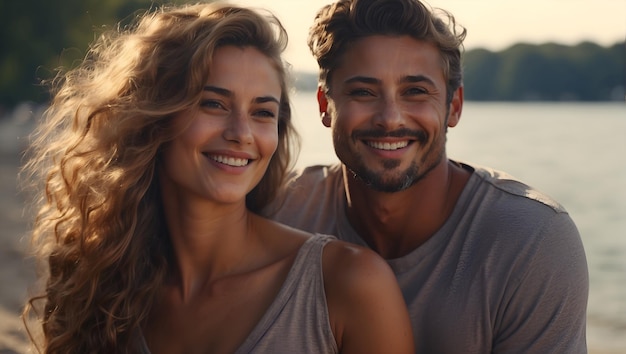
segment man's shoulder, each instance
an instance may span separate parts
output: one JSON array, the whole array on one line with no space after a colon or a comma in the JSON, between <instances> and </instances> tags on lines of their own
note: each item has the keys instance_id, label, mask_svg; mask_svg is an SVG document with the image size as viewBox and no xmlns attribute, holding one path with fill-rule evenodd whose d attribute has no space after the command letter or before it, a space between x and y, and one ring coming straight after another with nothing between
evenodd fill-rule
<instances>
[{"instance_id":1,"label":"man's shoulder","mask_svg":"<svg viewBox=\"0 0 626 354\"><path fill-rule=\"evenodd\" d=\"M540 244L547 240L553 244L578 242L580 238L576 225L569 214L562 205L552 198L506 173L491 168L473 165L473 182L462 204L464 213L469 210L476 215L482 216L472 218L467 221L483 237L489 234L493 242L504 241L515 248L527 245Z\"/></svg>"},{"instance_id":2,"label":"man's shoulder","mask_svg":"<svg viewBox=\"0 0 626 354\"><path fill-rule=\"evenodd\" d=\"M557 263L579 252L580 242L580 235L576 226L568 212L552 198L542 193L504 172L485 167L470 165L474 170L472 178L458 205L451 223L455 228L456 239L463 245L471 238L475 237L478 248L490 254L495 246L503 256L507 251L512 260L521 258L524 252L529 259L541 254L540 259L550 258Z\"/></svg>"},{"instance_id":3,"label":"man's shoulder","mask_svg":"<svg viewBox=\"0 0 626 354\"><path fill-rule=\"evenodd\" d=\"M495 190L511 197L503 199L509 202L516 200L520 203L531 205L542 206L546 207L556 213L566 213L565 209L560 203L550 196L504 171L484 166L473 164L465 164L474 170L475 177Z\"/></svg>"},{"instance_id":4,"label":"man's shoulder","mask_svg":"<svg viewBox=\"0 0 626 354\"><path fill-rule=\"evenodd\" d=\"M340 164L334 164L332 165L313 165L293 170L289 175L287 181L286 186L288 190L312 188L316 186L325 185L334 185L337 179L341 179L342 171Z\"/></svg>"},{"instance_id":5,"label":"man's shoulder","mask_svg":"<svg viewBox=\"0 0 626 354\"><path fill-rule=\"evenodd\" d=\"M262 215L273 219L279 222L314 233L316 232L337 235L335 224L341 209L340 202L344 194L342 180L342 173L341 164L325 166L321 165L311 166L291 172L287 183L275 200L262 211Z\"/></svg>"},{"instance_id":6,"label":"man's shoulder","mask_svg":"<svg viewBox=\"0 0 626 354\"><path fill-rule=\"evenodd\" d=\"M334 175L341 174L341 164L337 163L336 164L324 165L319 164L317 165L312 165L301 168L295 169L290 173L290 177L292 180L297 179L324 179Z\"/></svg>"}]
</instances>

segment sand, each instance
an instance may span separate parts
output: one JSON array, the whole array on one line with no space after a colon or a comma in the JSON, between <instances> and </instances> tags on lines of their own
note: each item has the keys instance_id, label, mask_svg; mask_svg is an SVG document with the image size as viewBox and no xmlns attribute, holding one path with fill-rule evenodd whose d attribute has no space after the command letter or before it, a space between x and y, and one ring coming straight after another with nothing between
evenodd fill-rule
<instances>
[{"instance_id":1,"label":"sand","mask_svg":"<svg viewBox=\"0 0 626 354\"><path fill-rule=\"evenodd\" d=\"M0 354L17 353L26 353L29 343L20 315L24 303L27 296L27 290L35 281L35 274L32 259L25 256L28 242L25 236L27 229L28 222L24 212L25 199L23 194L18 193L17 176L20 160L16 151L2 151L0 155L0 282L0 332Z\"/></svg>"}]
</instances>

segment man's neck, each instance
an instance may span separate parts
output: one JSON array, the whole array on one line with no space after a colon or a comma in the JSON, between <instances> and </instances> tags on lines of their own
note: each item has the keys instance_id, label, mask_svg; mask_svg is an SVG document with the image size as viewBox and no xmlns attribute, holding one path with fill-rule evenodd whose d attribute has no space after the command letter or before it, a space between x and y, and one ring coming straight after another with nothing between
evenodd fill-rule
<instances>
[{"instance_id":1,"label":"man's neck","mask_svg":"<svg viewBox=\"0 0 626 354\"><path fill-rule=\"evenodd\" d=\"M372 189L344 169L344 179L347 201L347 208L346 212L351 225L369 246L384 258L389 259L401 257L409 253L424 243L440 229L451 214L461 193L469 178L470 173L461 167L446 159L414 185L403 191L392 193L380 192Z\"/></svg>"}]
</instances>

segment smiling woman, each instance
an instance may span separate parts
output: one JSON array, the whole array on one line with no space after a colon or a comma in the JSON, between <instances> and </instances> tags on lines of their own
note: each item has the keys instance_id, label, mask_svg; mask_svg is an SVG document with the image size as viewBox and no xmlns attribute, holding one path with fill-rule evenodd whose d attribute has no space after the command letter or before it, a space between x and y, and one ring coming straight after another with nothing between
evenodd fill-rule
<instances>
[{"instance_id":1,"label":"smiling woman","mask_svg":"<svg viewBox=\"0 0 626 354\"><path fill-rule=\"evenodd\" d=\"M24 317L40 315L43 338L31 338L43 353L382 353L413 353L413 340L406 306L390 267L372 251L336 240L333 236L305 233L255 214L275 198L291 163L291 145L296 136L292 127L286 68L280 56L286 45L286 34L280 22L269 13L215 3L162 8L145 14L128 30L106 34L93 44L89 57L77 68L58 77L52 103L36 133L26 171L31 182L40 188L32 238L47 271L43 293L29 301Z\"/></svg>"},{"instance_id":2,"label":"smiling woman","mask_svg":"<svg viewBox=\"0 0 626 354\"><path fill-rule=\"evenodd\" d=\"M164 203L175 208L185 208L175 203L181 194L195 195L204 200L221 204L241 201L261 180L278 145L278 123L282 86L276 69L265 55L252 47L240 47L229 45L217 49L211 62L209 78L203 90L199 106L188 109L176 115L173 122L174 128L183 132L165 147L163 153L163 165L161 177L163 197L167 199L171 195L172 203Z\"/></svg>"}]
</instances>

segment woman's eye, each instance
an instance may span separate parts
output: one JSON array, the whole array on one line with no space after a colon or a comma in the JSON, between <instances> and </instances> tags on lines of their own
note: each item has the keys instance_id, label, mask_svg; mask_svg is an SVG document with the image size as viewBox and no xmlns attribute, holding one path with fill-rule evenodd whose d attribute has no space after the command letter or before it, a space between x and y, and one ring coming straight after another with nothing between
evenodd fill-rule
<instances>
[{"instance_id":1,"label":"woman's eye","mask_svg":"<svg viewBox=\"0 0 626 354\"><path fill-rule=\"evenodd\" d=\"M223 106L220 102L215 100L211 100L207 99L208 100L203 100L200 102L200 106L207 108L223 108Z\"/></svg>"},{"instance_id":2,"label":"woman's eye","mask_svg":"<svg viewBox=\"0 0 626 354\"><path fill-rule=\"evenodd\" d=\"M255 115L261 117L272 118L276 117L276 113L270 110L260 110L256 112Z\"/></svg>"}]
</instances>

